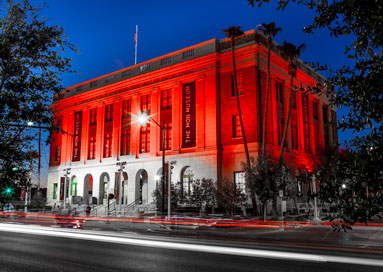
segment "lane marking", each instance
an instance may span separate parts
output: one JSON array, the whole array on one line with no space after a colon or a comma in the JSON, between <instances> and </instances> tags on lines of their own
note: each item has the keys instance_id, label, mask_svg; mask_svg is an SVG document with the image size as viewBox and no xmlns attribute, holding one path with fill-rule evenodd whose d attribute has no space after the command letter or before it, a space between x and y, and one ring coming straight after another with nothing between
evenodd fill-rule
<instances>
[{"instance_id":1,"label":"lane marking","mask_svg":"<svg viewBox=\"0 0 383 272\"><path fill-rule=\"evenodd\" d=\"M307 261L314 262L326 262L383 267L383 260L377 259L358 258L339 256L321 255L289 252L253 249L206 245L189 244L163 241L149 240L145 240L122 237L97 235L90 232L86 232L79 230L67 230L63 229L59 230L46 227L29 226L21 225L12 225L0 223L0 231L9 232L31 234L46 236L51 236L65 238L89 240L93 241L150 247L164 248L168 249L179 250L220 254L242 256L264 258Z\"/></svg>"}]
</instances>

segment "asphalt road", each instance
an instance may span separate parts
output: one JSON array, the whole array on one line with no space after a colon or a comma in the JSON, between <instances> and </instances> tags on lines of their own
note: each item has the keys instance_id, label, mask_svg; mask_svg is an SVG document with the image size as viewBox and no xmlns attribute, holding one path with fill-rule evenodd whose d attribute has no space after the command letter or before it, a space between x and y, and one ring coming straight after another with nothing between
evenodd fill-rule
<instances>
[{"instance_id":1,"label":"asphalt road","mask_svg":"<svg viewBox=\"0 0 383 272\"><path fill-rule=\"evenodd\" d=\"M114 242L107 241L103 242L73 237L69 238L50 236L0 231L0 271L126 271L222 271L332 271L356 271L383 272L383 267L332 262L290 260L280 259L276 257L266 258L244 256L228 254L222 254L221 252L211 253L204 251L193 251L182 249L166 248L155 245L151 246L150 241L145 246L126 243L120 245L119 241L123 238L116 237ZM186 241L181 244L185 249L189 246ZM98 238L98 233L87 232ZM71 235L60 229L62 235ZM85 233L80 230L73 234ZM172 238L167 238L169 242Z\"/></svg>"}]
</instances>

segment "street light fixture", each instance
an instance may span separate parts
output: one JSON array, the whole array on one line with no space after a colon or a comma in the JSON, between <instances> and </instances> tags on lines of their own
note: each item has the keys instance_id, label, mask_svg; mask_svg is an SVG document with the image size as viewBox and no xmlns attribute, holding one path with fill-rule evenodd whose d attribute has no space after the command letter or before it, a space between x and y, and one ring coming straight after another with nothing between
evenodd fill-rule
<instances>
[{"instance_id":1,"label":"street light fixture","mask_svg":"<svg viewBox=\"0 0 383 272\"><path fill-rule=\"evenodd\" d=\"M165 134L166 130L165 126L165 122L164 121L162 126L149 115L145 112L143 112L138 115L137 115L136 119L137 123L141 126L145 126L151 121L159 127L162 131L163 136L162 139L162 177L161 175L162 183L162 199L161 212L164 212L165 208L165 181L166 183L165 174Z\"/></svg>"}]
</instances>

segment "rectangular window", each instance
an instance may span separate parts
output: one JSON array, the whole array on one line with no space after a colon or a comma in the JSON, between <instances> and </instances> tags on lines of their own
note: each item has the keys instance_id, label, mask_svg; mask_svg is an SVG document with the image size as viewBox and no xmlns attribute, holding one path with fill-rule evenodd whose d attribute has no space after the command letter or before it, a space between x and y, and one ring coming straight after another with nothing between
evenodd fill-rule
<instances>
[{"instance_id":1,"label":"rectangular window","mask_svg":"<svg viewBox=\"0 0 383 272\"><path fill-rule=\"evenodd\" d=\"M318 120L318 103L313 101L312 105L313 109L313 118L316 120Z\"/></svg>"},{"instance_id":2,"label":"rectangular window","mask_svg":"<svg viewBox=\"0 0 383 272\"><path fill-rule=\"evenodd\" d=\"M316 151L318 154L318 152L320 148L319 130L318 112L318 103L314 101L312 103L313 116L314 124L314 134L315 140L314 138Z\"/></svg>"},{"instance_id":3,"label":"rectangular window","mask_svg":"<svg viewBox=\"0 0 383 272\"><path fill-rule=\"evenodd\" d=\"M96 125L97 121L97 108L93 108L95 109L90 109L90 125Z\"/></svg>"},{"instance_id":4,"label":"rectangular window","mask_svg":"<svg viewBox=\"0 0 383 272\"><path fill-rule=\"evenodd\" d=\"M106 105L105 108L105 122L108 122L113 121L113 104L108 104L110 105Z\"/></svg>"},{"instance_id":5,"label":"rectangular window","mask_svg":"<svg viewBox=\"0 0 383 272\"><path fill-rule=\"evenodd\" d=\"M172 108L172 94L170 89L166 90L161 91L161 110L170 109Z\"/></svg>"},{"instance_id":6,"label":"rectangular window","mask_svg":"<svg viewBox=\"0 0 383 272\"><path fill-rule=\"evenodd\" d=\"M112 133L108 133L107 131L104 136L104 158L113 156L112 155Z\"/></svg>"},{"instance_id":7,"label":"rectangular window","mask_svg":"<svg viewBox=\"0 0 383 272\"><path fill-rule=\"evenodd\" d=\"M328 131L329 127L328 112L328 108L327 106L323 106L322 109L323 118L324 132L323 130L324 136L324 140L325 146L329 146L329 135Z\"/></svg>"},{"instance_id":8,"label":"rectangular window","mask_svg":"<svg viewBox=\"0 0 383 272\"><path fill-rule=\"evenodd\" d=\"M170 121L165 121L164 125L165 127L165 150L171 150L172 136L172 122ZM163 141L162 143L163 133L161 129L160 144L160 149L162 152Z\"/></svg>"},{"instance_id":9,"label":"rectangular window","mask_svg":"<svg viewBox=\"0 0 383 272\"><path fill-rule=\"evenodd\" d=\"M242 73L238 73L237 75L237 79L238 95L242 95L243 93L243 78ZM231 78L231 97L236 96L235 87L235 82L234 75L232 75Z\"/></svg>"},{"instance_id":10,"label":"rectangular window","mask_svg":"<svg viewBox=\"0 0 383 272\"><path fill-rule=\"evenodd\" d=\"M304 141L304 148L305 152L309 153L311 151L310 132L309 113L309 108L308 97L307 95L303 95L302 98L302 107L303 121Z\"/></svg>"},{"instance_id":11,"label":"rectangular window","mask_svg":"<svg viewBox=\"0 0 383 272\"><path fill-rule=\"evenodd\" d=\"M121 155L129 155L130 153L130 127L126 129L123 129L122 131L121 148Z\"/></svg>"},{"instance_id":12,"label":"rectangular window","mask_svg":"<svg viewBox=\"0 0 383 272\"><path fill-rule=\"evenodd\" d=\"M194 49L192 49L187 51L186 51L182 53L182 58L188 58L194 56Z\"/></svg>"},{"instance_id":13,"label":"rectangular window","mask_svg":"<svg viewBox=\"0 0 383 272\"><path fill-rule=\"evenodd\" d=\"M241 172L243 171L239 172L234 172L234 183L239 190L244 193L246 193L245 180L245 172Z\"/></svg>"},{"instance_id":14,"label":"rectangular window","mask_svg":"<svg viewBox=\"0 0 383 272\"><path fill-rule=\"evenodd\" d=\"M283 83L278 81L276 81L276 98L277 102L278 102L282 104L284 103L283 100Z\"/></svg>"},{"instance_id":15,"label":"rectangular window","mask_svg":"<svg viewBox=\"0 0 383 272\"><path fill-rule=\"evenodd\" d=\"M145 95L141 96L141 112L147 112L145 113L150 114L151 104L150 99L150 95L148 94L149 95Z\"/></svg>"},{"instance_id":16,"label":"rectangular window","mask_svg":"<svg viewBox=\"0 0 383 272\"><path fill-rule=\"evenodd\" d=\"M291 105L292 109L296 109L296 94L294 90L291 95L292 95L291 100Z\"/></svg>"},{"instance_id":17,"label":"rectangular window","mask_svg":"<svg viewBox=\"0 0 383 272\"><path fill-rule=\"evenodd\" d=\"M52 195L54 201L55 200L57 199L57 189L58 185L59 184L55 183L53 185L53 197Z\"/></svg>"},{"instance_id":18,"label":"rectangular window","mask_svg":"<svg viewBox=\"0 0 383 272\"><path fill-rule=\"evenodd\" d=\"M297 121L297 113L295 109L292 109L291 112L291 139L292 149L297 150L298 150L298 138Z\"/></svg>"},{"instance_id":19,"label":"rectangular window","mask_svg":"<svg viewBox=\"0 0 383 272\"><path fill-rule=\"evenodd\" d=\"M146 153L150 151L150 125L148 124L147 123L146 127L141 127L140 130L140 153Z\"/></svg>"},{"instance_id":20,"label":"rectangular window","mask_svg":"<svg viewBox=\"0 0 383 272\"><path fill-rule=\"evenodd\" d=\"M130 117L131 111L131 100L125 100L123 101L122 118L125 118Z\"/></svg>"},{"instance_id":21,"label":"rectangular window","mask_svg":"<svg viewBox=\"0 0 383 272\"><path fill-rule=\"evenodd\" d=\"M242 137L242 133L240 121L239 115L232 115L232 126L233 134L233 138L237 138Z\"/></svg>"},{"instance_id":22,"label":"rectangular window","mask_svg":"<svg viewBox=\"0 0 383 272\"><path fill-rule=\"evenodd\" d=\"M62 129L62 119L57 119L57 133L61 133Z\"/></svg>"},{"instance_id":23,"label":"rectangular window","mask_svg":"<svg viewBox=\"0 0 383 272\"><path fill-rule=\"evenodd\" d=\"M55 151L55 160L56 162L60 161L60 157L61 155L60 148L61 150L60 146L56 146Z\"/></svg>"},{"instance_id":24,"label":"rectangular window","mask_svg":"<svg viewBox=\"0 0 383 272\"><path fill-rule=\"evenodd\" d=\"M337 143L338 142L337 127L337 121L336 112L332 110L331 111L331 119L332 125L333 139L333 143Z\"/></svg>"},{"instance_id":25,"label":"rectangular window","mask_svg":"<svg viewBox=\"0 0 383 272\"><path fill-rule=\"evenodd\" d=\"M96 137L91 137L89 138L88 153L88 160L95 159L96 147Z\"/></svg>"},{"instance_id":26,"label":"rectangular window","mask_svg":"<svg viewBox=\"0 0 383 272\"><path fill-rule=\"evenodd\" d=\"M284 118L279 116L277 118L278 137L278 145L281 145L283 135L284 125L285 121L284 123Z\"/></svg>"}]
</instances>

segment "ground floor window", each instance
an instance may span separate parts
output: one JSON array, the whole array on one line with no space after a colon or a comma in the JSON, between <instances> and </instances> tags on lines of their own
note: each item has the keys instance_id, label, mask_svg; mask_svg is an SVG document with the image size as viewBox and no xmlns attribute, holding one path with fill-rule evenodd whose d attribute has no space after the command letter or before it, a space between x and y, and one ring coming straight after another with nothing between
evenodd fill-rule
<instances>
[{"instance_id":1,"label":"ground floor window","mask_svg":"<svg viewBox=\"0 0 383 272\"><path fill-rule=\"evenodd\" d=\"M181 176L182 180L182 185L183 195L186 196L190 196L192 192L193 188L192 189L192 184L194 176L193 172L191 168L192 167L186 167L182 172Z\"/></svg>"},{"instance_id":2,"label":"ground floor window","mask_svg":"<svg viewBox=\"0 0 383 272\"><path fill-rule=\"evenodd\" d=\"M59 184L55 183L53 185L53 200L56 200L57 198L57 191L58 185Z\"/></svg>"},{"instance_id":3,"label":"ground floor window","mask_svg":"<svg viewBox=\"0 0 383 272\"><path fill-rule=\"evenodd\" d=\"M237 187L241 190L241 192L245 193L246 192L245 187L245 172L241 171L237 171L239 172L234 172L234 182Z\"/></svg>"}]
</instances>

